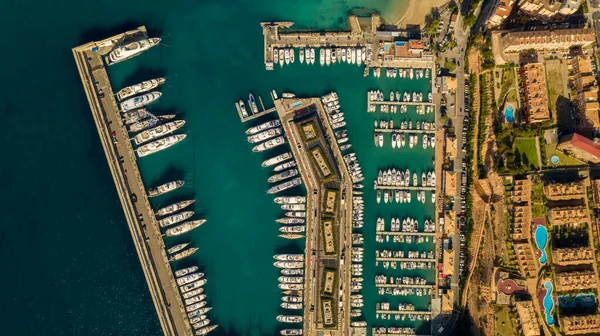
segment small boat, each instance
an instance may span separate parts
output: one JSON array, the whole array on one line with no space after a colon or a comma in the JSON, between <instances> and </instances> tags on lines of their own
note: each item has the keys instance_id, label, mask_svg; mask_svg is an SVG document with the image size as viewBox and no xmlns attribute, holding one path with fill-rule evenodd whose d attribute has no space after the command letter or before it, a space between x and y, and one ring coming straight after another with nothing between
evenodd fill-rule
<instances>
[{"instance_id":1,"label":"small boat","mask_svg":"<svg viewBox=\"0 0 600 336\"><path fill-rule=\"evenodd\" d=\"M304 62L304 49L300 49L299 53L300 63L303 64Z\"/></svg>"},{"instance_id":2,"label":"small boat","mask_svg":"<svg viewBox=\"0 0 600 336\"><path fill-rule=\"evenodd\" d=\"M322 67L325 63L325 51L324 53L323 48L321 48L319 50L320 64Z\"/></svg>"},{"instance_id":3,"label":"small boat","mask_svg":"<svg viewBox=\"0 0 600 336\"><path fill-rule=\"evenodd\" d=\"M171 254L176 253L182 250L190 244L190 242L186 243L184 243L178 244L172 247L167 250L167 254Z\"/></svg>"},{"instance_id":4,"label":"small boat","mask_svg":"<svg viewBox=\"0 0 600 336\"><path fill-rule=\"evenodd\" d=\"M136 149L136 153L137 153L139 157L144 157L148 155L153 154L168 148L180 142L186 138L186 134L180 134L178 135L174 135L159 139L144 145Z\"/></svg>"},{"instance_id":5,"label":"small boat","mask_svg":"<svg viewBox=\"0 0 600 336\"><path fill-rule=\"evenodd\" d=\"M281 67L283 66L284 62L284 51L283 49L279 49L279 63Z\"/></svg>"},{"instance_id":6,"label":"small boat","mask_svg":"<svg viewBox=\"0 0 600 336\"><path fill-rule=\"evenodd\" d=\"M341 146L340 145L340 150L343 151L348 149L352 147L352 144L346 144Z\"/></svg>"},{"instance_id":7,"label":"small boat","mask_svg":"<svg viewBox=\"0 0 600 336\"><path fill-rule=\"evenodd\" d=\"M251 109L252 113L255 114L259 112L258 109L255 99L253 95L254 94L249 94L249 102Z\"/></svg>"},{"instance_id":8,"label":"small boat","mask_svg":"<svg viewBox=\"0 0 600 336\"><path fill-rule=\"evenodd\" d=\"M285 63L288 64L290 63L290 53L289 49L285 48L287 49L284 49Z\"/></svg>"},{"instance_id":9,"label":"small boat","mask_svg":"<svg viewBox=\"0 0 600 336\"><path fill-rule=\"evenodd\" d=\"M193 266L185 268L179 270L175 272L175 277L181 277L186 275L197 271L198 270L198 266Z\"/></svg>"},{"instance_id":10,"label":"small boat","mask_svg":"<svg viewBox=\"0 0 600 336\"><path fill-rule=\"evenodd\" d=\"M242 115L244 118L249 116L249 115L245 106L244 102L241 100L239 100L238 103L238 105L242 113Z\"/></svg>"},{"instance_id":11,"label":"small boat","mask_svg":"<svg viewBox=\"0 0 600 336\"><path fill-rule=\"evenodd\" d=\"M118 91L116 95L118 100L121 101L130 97L134 95L146 92L151 90L165 83L165 78L157 78L146 81L130 86L124 88Z\"/></svg>"},{"instance_id":12,"label":"small boat","mask_svg":"<svg viewBox=\"0 0 600 336\"><path fill-rule=\"evenodd\" d=\"M181 210L194 203L196 201L194 200L185 200L187 201L183 201L175 203L160 209L156 213L157 216L164 216L172 214Z\"/></svg>"},{"instance_id":13,"label":"small boat","mask_svg":"<svg viewBox=\"0 0 600 336\"><path fill-rule=\"evenodd\" d=\"M169 229L165 231L166 236L171 237L180 235L188 232L200 226L206 222L206 220L192 220L194 221L189 221L172 228Z\"/></svg>"},{"instance_id":14,"label":"small boat","mask_svg":"<svg viewBox=\"0 0 600 336\"><path fill-rule=\"evenodd\" d=\"M161 40L160 38L147 38L125 44L120 45L111 51L105 58L106 63L110 66L117 63L121 62L136 56L149 49L154 46L159 44Z\"/></svg>"},{"instance_id":15,"label":"small boat","mask_svg":"<svg viewBox=\"0 0 600 336\"><path fill-rule=\"evenodd\" d=\"M274 64L277 64L279 61L278 48L274 47L276 48L273 48L273 60Z\"/></svg>"},{"instance_id":16,"label":"small boat","mask_svg":"<svg viewBox=\"0 0 600 336\"><path fill-rule=\"evenodd\" d=\"M294 63L295 61L295 49L293 48L289 48L290 54L290 63Z\"/></svg>"},{"instance_id":17,"label":"small boat","mask_svg":"<svg viewBox=\"0 0 600 336\"><path fill-rule=\"evenodd\" d=\"M315 49L313 48L311 48L310 52L311 64L314 64L315 62Z\"/></svg>"},{"instance_id":18,"label":"small boat","mask_svg":"<svg viewBox=\"0 0 600 336\"><path fill-rule=\"evenodd\" d=\"M128 99L120 103L120 108L121 112L125 112L140 108L148 105L154 102L161 97L162 93L157 91L153 91L145 94Z\"/></svg>"},{"instance_id":19,"label":"small boat","mask_svg":"<svg viewBox=\"0 0 600 336\"><path fill-rule=\"evenodd\" d=\"M148 197L154 197L159 196L182 187L185 183L183 180L177 180L175 181L168 182L166 183L158 186L154 188L150 188L148 191Z\"/></svg>"}]
</instances>

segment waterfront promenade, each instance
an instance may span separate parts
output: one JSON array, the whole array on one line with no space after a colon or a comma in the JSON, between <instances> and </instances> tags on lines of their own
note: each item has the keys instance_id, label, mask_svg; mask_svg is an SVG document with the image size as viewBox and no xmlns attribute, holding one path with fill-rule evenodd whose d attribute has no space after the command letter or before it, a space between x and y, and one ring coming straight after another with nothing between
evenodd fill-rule
<instances>
[{"instance_id":1,"label":"waterfront promenade","mask_svg":"<svg viewBox=\"0 0 600 336\"><path fill-rule=\"evenodd\" d=\"M72 49L75 60L109 166L128 225L150 292L164 335L193 335L166 253L164 244L158 224L151 207L137 166L135 154L126 129L122 122L105 66L101 56L110 51L116 44L134 36L138 38L147 36L145 26L134 30L99 41L87 43Z\"/></svg>"}]
</instances>

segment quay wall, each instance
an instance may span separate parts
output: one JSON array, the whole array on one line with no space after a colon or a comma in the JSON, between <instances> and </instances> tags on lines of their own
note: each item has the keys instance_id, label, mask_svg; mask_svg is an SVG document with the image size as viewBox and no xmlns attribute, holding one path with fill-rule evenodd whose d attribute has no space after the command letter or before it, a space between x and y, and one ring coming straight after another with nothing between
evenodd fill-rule
<instances>
[{"instance_id":1,"label":"quay wall","mask_svg":"<svg viewBox=\"0 0 600 336\"><path fill-rule=\"evenodd\" d=\"M72 50L83 85L109 166L125 216L150 292L164 335L171 336L192 335L192 331L168 261L159 227L148 199L136 162L136 158L125 127L122 123L105 67L100 54L91 50L96 46L109 43L119 39L119 35L102 41L85 44ZM137 31L145 33L145 27L140 27ZM115 132L116 144L112 138L112 132ZM132 194L136 195L137 201L132 200ZM103 97L98 93L102 89Z\"/></svg>"}]
</instances>

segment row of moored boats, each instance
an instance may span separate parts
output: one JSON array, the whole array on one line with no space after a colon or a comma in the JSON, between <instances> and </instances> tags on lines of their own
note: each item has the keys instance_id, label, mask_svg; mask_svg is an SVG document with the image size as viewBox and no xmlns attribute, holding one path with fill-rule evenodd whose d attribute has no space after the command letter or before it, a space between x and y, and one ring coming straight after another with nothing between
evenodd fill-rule
<instances>
[{"instance_id":1,"label":"row of moored boats","mask_svg":"<svg viewBox=\"0 0 600 336\"><path fill-rule=\"evenodd\" d=\"M299 48L299 59L300 63L313 64L318 61L321 66L339 63L355 64L359 66L367 63L371 56L371 48L368 44L367 46L333 47L318 48L318 52L315 48L309 47L303 48ZM273 63L279 63L281 67L295 62L296 58L296 48L292 47L274 47L272 54Z\"/></svg>"}]
</instances>

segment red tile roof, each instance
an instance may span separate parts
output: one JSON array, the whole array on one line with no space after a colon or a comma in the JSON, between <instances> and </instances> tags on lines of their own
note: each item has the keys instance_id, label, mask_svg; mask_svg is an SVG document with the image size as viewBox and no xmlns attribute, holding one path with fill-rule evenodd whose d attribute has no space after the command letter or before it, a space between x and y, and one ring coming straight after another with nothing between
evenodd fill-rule
<instances>
[{"instance_id":1,"label":"red tile roof","mask_svg":"<svg viewBox=\"0 0 600 336\"><path fill-rule=\"evenodd\" d=\"M575 133L574 133L571 140L570 139L571 145L597 157L600 158L600 147L591 140L579 134Z\"/></svg>"}]
</instances>

